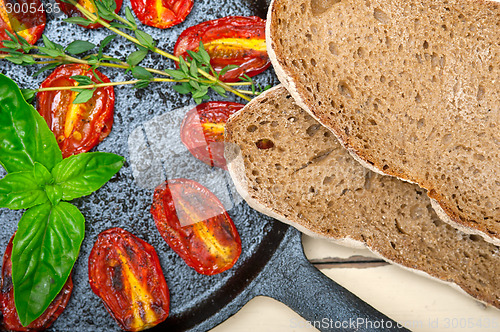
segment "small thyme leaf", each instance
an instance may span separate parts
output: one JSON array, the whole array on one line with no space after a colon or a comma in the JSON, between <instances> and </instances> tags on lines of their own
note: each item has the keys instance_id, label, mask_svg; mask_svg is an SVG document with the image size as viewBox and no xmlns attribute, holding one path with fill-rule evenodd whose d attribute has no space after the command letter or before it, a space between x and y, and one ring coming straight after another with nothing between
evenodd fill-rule
<instances>
[{"instance_id":1,"label":"small thyme leaf","mask_svg":"<svg viewBox=\"0 0 500 332\"><path fill-rule=\"evenodd\" d=\"M187 75L189 75L189 69L183 57L181 57L183 56L179 57L179 66L182 71L183 72Z\"/></svg>"},{"instance_id":2,"label":"small thyme leaf","mask_svg":"<svg viewBox=\"0 0 500 332\"><path fill-rule=\"evenodd\" d=\"M154 40L153 39L150 35L145 32L140 30L136 30L135 33L135 35L139 41L142 45L143 46L149 49L153 49L155 46Z\"/></svg>"},{"instance_id":3,"label":"small thyme leaf","mask_svg":"<svg viewBox=\"0 0 500 332\"><path fill-rule=\"evenodd\" d=\"M181 79L185 79L189 77L184 73L182 71L170 69L165 69L164 71L168 74L174 79L180 80Z\"/></svg>"},{"instance_id":4,"label":"small thyme leaf","mask_svg":"<svg viewBox=\"0 0 500 332\"><path fill-rule=\"evenodd\" d=\"M227 96L225 92L226 92L225 89L220 86L216 85L212 85L214 86L211 86L212 90L214 90L217 94L221 95L221 96L226 98Z\"/></svg>"},{"instance_id":5,"label":"small thyme leaf","mask_svg":"<svg viewBox=\"0 0 500 332\"><path fill-rule=\"evenodd\" d=\"M197 62L201 63L203 62L203 58L197 53L190 50L187 50L187 52L191 58L196 60Z\"/></svg>"},{"instance_id":6,"label":"small thyme leaf","mask_svg":"<svg viewBox=\"0 0 500 332\"><path fill-rule=\"evenodd\" d=\"M183 83L179 85L174 85L172 88L177 92L181 94L187 94L191 93L191 86L187 83Z\"/></svg>"},{"instance_id":7,"label":"small thyme leaf","mask_svg":"<svg viewBox=\"0 0 500 332\"><path fill-rule=\"evenodd\" d=\"M189 83L194 89L198 90L202 89L201 88L198 82L193 80L190 80Z\"/></svg>"},{"instance_id":8,"label":"small thyme leaf","mask_svg":"<svg viewBox=\"0 0 500 332\"><path fill-rule=\"evenodd\" d=\"M105 48L109 45L109 43L115 39L117 35L110 35L106 37L101 41L101 42L99 46L99 55L102 56L102 53Z\"/></svg>"},{"instance_id":9,"label":"small thyme leaf","mask_svg":"<svg viewBox=\"0 0 500 332\"><path fill-rule=\"evenodd\" d=\"M136 66L132 68L132 74L135 78L140 79L145 79L149 80L149 79L153 78L152 74L149 72L144 68L139 66Z\"/></svg>"},{"instance_id":10,"label":"small thyme leaf","mask_svg":"<svg viewBox=\"0 0 500 332\"><path fill-rule=\"evenodd\" d=\"M33 78L34 76L35 78L41 74L42 73L48 70L55 68L60 64L58 63L51 63L53 64L49 64L45 66L44 66L38 70L38 71L33 74Z\"/></svg>"},{"instance_id":11,"label":"small thyme leaf","mask_svg":"<svg viewBox=\"0 0 500 332\"><path fill-rule=\"evenodd\" d=\"M150 82L149 80L141 80L135 84L134 87L134 88L138 89L142 89L148 87L148 86Z\"/></svg>"},{"instance_id":12,"label":"small thyme leaf","mask_svg":"<svg viewBox=\"0 0 500 332\"><path fill-rule=\"evenodd\" d=\"M69 18L63 19L63 21L72 24L76 24L87 27L88 26L93 23L91 21L85 18L81 17L71 17Z\"/></svg>"},{"instance_id":13,"label":"small thyme leaf","mask_svg":"<svg viewBox=\"0 0 500 332\"><path fill-rule=\"evenodd\" d=\"M95 73L96 68L92 68L92 71L93 75L99 82L104 83L104 82L96 72Z\"/></svg>"},{"instance_id":14,"label":"small thyme leaf","mask_svg":"<svg viewBox=\"0 0 500 332\"><path fill-rule=\"evenodd\" d=\"M235 69L240 67L236 65L228 65L222 69L219 73L220 76L222 76L228 72L230 70Z\"/></svg>"},{"instance_id":15,"label":"small thyme leaf","mask_svg":"<svg viewBox=\"0 0 500 332\"><path fill-rule=\"evenodd\" d=\"M130 7L127 6L125 9L125 14L126 18L131 24L134 28L137 28L137 24L135 18L132 13Z\"/></svg>"},{"instance_id":16,"label":"small thyme leaf","mask_svg":"<svg viewBox=\"0 0 500 332\"><path fill-rule=\"evenodd\" d=\"M130 27L130 26L120 23L116 22L112 22L111 24L110 22L110 26L116 28L129 29Z\"/></svg>"},{"instance_id":17,"label":"small thyme leaf","mask_svg":"<svg viewBox=\"0 0 500 332\"><path fill-rule=\"evenodd\" d=\"M198 54L202 57L204 63L208 65L210 64L210 56L205 49L205 48L202 42L200 41Z\"/></svg>"},{"instance_id":18,"label":"small thyme leaf","mask_svg":"<svg viewBox=\"0 0 500 332\"><path fill-rule=\"evenodd\" d=\"M91 85L95 83L89 77L81 75L75 75L70 77L70 78L74 80L80 84L83 85Z\"/></svg>"},{"instance_id":19,"label":"small thyme leaf","mask_svg":"<svg viewBox=\"0 0 500 332\"><path fill-rule=\"evenodd\" d=\"M196 64L196 60L194 59L193 59L190 64L190 73L192 77L197 78L198 76L198 68Z\"/></svg>"},{"instance_id":20,"label":"small thyme leaf","mask_svg":"<svg viewBox=\"0 0 500 332\"><path fill-rule=\"evenodd\" d=\"M78 104L85 103L91 99L96 89L97 88L92 88L94 89L82 89L82 91L78 93L72 103L74 104Z\"/></svg>"},{"instance_id":21,"label":"small thyme leaf","mask_svg":"<svg viewBox=\"0 0 500 332\"><path fill-rule=\"evenodd\" d=\"M135 66L141 62L149 52L147 49L141 49L129 54L129 56L127 58L127 63L132 66Z\"/></svg>"},{"instance_id":22,"label":"small thyme leaf","mask_svg":"<svg viewBox=\"0 0 500 332\"><path fill-rule=\"evenodd\" d=\"M96 45L87 41L80 40L76 40L72 42L65 48L65 51L71 54L75 55L83 53L91 50L96 47Z\"/></svg>"}]
</instances>

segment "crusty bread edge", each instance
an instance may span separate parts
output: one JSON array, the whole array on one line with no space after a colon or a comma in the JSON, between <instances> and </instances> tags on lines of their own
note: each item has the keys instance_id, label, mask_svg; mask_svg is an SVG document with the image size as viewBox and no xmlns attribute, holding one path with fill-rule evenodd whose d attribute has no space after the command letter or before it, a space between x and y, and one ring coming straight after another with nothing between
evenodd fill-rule
<instances>
[{"instance_id":1,"label":"crusty bread edge","mask_svg":"<svg viewBox=\"0 0 500 332\"><path fill-rule=\"evenodd\" d=\"M235 153L235 148L228 148L232 142L225 146L225 159L229 161L227 165L229 173L237 191L248 204L252 208L266 215L276 219L295 228L301 232L314 238L327 240L335 244L357 249L367 249L378 257L391 264L393 264L421 276L426 277L452 287L477 302L500 310L500 303L498 307L473 296L467 292L455 283L438 278L433 276L428 273L421 270L411 268L389 259L384 256L374 249L370 247L365 243L349 237L341 238L333 238L319 234L287 218L281 214L275 211L270 207L263 204L250 196L248 189L248 182L246 176L242 153ZM274 93L272 92L280 87L279 85L267 91L254 99L256 101L265 98L267 94ZM237 120L240 113L245 112L245 107L231 116L227 123ZM225 133L226 138L232 134L227 131Z\"/></svg>"},{"instance_id":2,"label":"crusty bread edge","mask_svg":"<svg viewBox=\"0 0 500 332\"><path fill-rule=\"evenodd\" d=\"M295 83L292 78L292 75L285 70L282 64L277 57L274 47L274 41L271 37L271 26L272 16L275 8L274 4L276 0L271 0L267 14L265 31L267 51L273 67L279 80L292 96L297 105L303 109L322 125L331 131L340 143L356 161L366 168L381 175L388 176L393 176L403 181L416 184L420 186L420 184L401 177L395 174L386 173L382 170L371 164L362 158L362 154L351 147L333 130L322 122L306 104L300 94ZM427 194L431 200L432 207L434 208L440 219L463 232L469 234L479 235L486 241L500 247L500 238L493 237L484 232L457 222L455 218L446 213L446 205L431 197ZM500 0L495 0L492 2L500 2Z\"/></svg>"}]
</instances>

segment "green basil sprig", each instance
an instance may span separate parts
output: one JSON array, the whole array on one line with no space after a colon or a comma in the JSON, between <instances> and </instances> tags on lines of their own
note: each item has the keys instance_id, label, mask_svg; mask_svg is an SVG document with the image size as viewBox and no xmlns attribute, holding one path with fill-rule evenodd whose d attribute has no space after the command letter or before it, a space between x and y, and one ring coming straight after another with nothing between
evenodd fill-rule
<instances>
[{"instance_id":1,"label":"green basil sprig","mask_svg":"<svg viewBox=\"0 0 500 332\"><path fill-rule=\"evenodd\" d=\"M12 209L27 209L19 222L17 231L13 241L12 262L12 277L16 308L21 324L26 326L41 315L61 290L70 274L78 255L84 236L84 217L76 207L66 201L90 194L98 189L120 170L124 162L124 158L115 154L99 152L84 153L63 159L55 137L48 127L45 121L32 106L26 103L20 90L12 80L0 73L0 163L8 173L4 178L0 179L0 207Z\"/></svg>"}]
</instances>

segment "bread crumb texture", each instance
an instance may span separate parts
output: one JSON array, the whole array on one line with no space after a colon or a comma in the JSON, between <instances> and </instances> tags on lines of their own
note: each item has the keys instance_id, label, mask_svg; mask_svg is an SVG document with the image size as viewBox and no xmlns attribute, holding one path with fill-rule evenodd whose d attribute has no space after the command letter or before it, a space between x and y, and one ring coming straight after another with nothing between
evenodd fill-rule
<instances>
[{"instance_id":1,"label":"bread crumb texture","mask_svg":"<svg viewBox=\"0 0 500 332\"><path fill-rule=\"evenodd\" d=\"M386 174L392 175L417 183L428 190L429 196L435 199L450 218L473 233L478 232L492 243L500 244L500 194L500 3L491 1L437 0L309 0L295 1L275 0L270 13L270 45L276 55L273 64L281 69L281 81L285 83L284 74L293 84L291 94L307 106L307 110L333 131L343 144L365 161Z\"/></svg>"},{"instance_id":2,"label":"bread crumb texture","mask_svg":"<svg viewBox=\"0 0 500 332\"><path fill-rule=\"evenodd\" d=\"M244 174L230 174L234 178L244 178L240 185L246 197L264 207L263 213L273 212L287 219L290 223L313 232L320 236L338 240L348 238L361 242L386 259L412 269L416 269L447 282L455 283L467 293L488 304L500 308L500 256L499 247L485 241L480 236L464 234L440 220L432 208L425 191L416 185L401 181L393 177L379 175L363 167L350 156L329 130L322 126L306 112L299 108L283 87L266 93L248 104L245 108L230 119L226 126L226 141L233 146L238 144L244 167L235 170ZM260 148L258 142L263 140L271 141L274 146L264 149Z\"/></svg>"}]
</instances>

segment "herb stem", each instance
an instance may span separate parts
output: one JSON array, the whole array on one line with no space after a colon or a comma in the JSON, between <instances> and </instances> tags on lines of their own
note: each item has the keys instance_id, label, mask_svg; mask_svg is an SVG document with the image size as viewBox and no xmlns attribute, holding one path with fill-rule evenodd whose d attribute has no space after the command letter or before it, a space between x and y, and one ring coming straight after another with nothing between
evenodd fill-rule
<instances>
[{"instance_id":1,"label":"herb stem","mask_svg":"<svg viewBox=\"0 0 500 332\"><path fill-rule=\"evenodd\" d=\"M113 27L107 22L98 17L93 13L89 11L81 5L73 0L74 4L78 10L90 20L95 23L99 23L100 24L111 31L121 36L137 45L145 47L138 39L118 29ZM251 99L225 83L220 81L215 77L211 75L200 69L197 69L199 73L210 81L216 83L227 91L228 91L236 95L245 100L250 101ZM153 48L148 48L152 51L176 62L179 62L179 58L168 53L156 47L151 47ZM186 64L189 66L189 63Z\"/></svg>"},{"instance_id":2,"label":"herb stem","mask_svg":"<svg viewBox=\"0 0 500 332\"><path fill-rule=\"evenodd\" d=\"M96 88L113 86L122 85L128 85L135 84L144 80L131 80L129 81L113 82L105 83L101 83L89 85L68 86L56 87L49 87L45 88L35 89L36 92L50 91L71 90L76 88L79 89L91 89ZM187 82L187 80L177 80L161 78L155 78L150 80L153 82Z\"/></svg>"}]
</instances>

